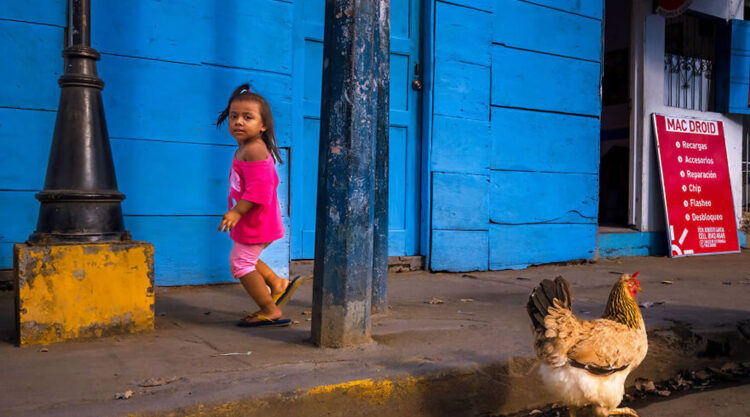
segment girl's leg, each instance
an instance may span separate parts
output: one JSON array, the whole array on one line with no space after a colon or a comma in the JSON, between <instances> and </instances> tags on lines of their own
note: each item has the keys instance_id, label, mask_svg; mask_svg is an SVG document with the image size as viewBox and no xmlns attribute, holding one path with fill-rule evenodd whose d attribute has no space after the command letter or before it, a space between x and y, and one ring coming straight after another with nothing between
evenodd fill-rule
<instances>
[{"instance_id":1,"label":"girl's leg","mask_svg":"<svg viewBox=\"0 0 750 417\"><path fill-rule=\"evenodd\" d=\"M256 265L256 269L260 274L265 282L266 285L270 288L272 296L279 295L283 293L289 285L289 281L285 279L280 278L269 266L259 259Z\"/></svg>"},{"instance_id":2,"label":"girl's leg","mask_svg":"<svg viewBox=\"0 0 750 417\"><path fill-rule=\"evenodd\" d=\"M277 307L267 289L263 276L256 270L255 270L239 278L244 288L250 296L260 308L259 314L261 314L273 320L279 319L282 315L282 311ZM246 319L249 322L260 320Z\"/></svg>"},{"instance_id":3,"label":"girl's leg","mask_svg":"<svg viewBox=\"0 0 750 417\"><path fill-rule=\"evenodd\" d=\"M269 292L263 277L256 267L259 260L258 258L264 247L263 245L248 245L234 242L230 256L230 268L234 276L239 279L245 290L261 309L254 314L260 314L274 320L280 318L282 314L281 310L276 305ZM243 320L247 322L261 321L260 319L247 317Z\"/></svg>"}]
</instances>

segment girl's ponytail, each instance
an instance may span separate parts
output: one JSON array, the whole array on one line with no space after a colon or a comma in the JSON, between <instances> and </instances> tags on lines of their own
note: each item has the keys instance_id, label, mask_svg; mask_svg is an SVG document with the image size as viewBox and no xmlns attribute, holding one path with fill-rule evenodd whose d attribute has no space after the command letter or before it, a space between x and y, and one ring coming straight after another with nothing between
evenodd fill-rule
<instances>
[{"instance_id":1,"label":"girl's ponytail","mask_svg":"<svg viewBox=\"0 0 750 417\"><path fill-rule=\"evenodd\" d=\"M237 87L231 95L228 101L226 108L220 113L216 123L218 129L222 123L228 118L231 104L236 97L243 93L250 93L250 88L249 84L245 83Z\"/></svg>"}]
</instances>

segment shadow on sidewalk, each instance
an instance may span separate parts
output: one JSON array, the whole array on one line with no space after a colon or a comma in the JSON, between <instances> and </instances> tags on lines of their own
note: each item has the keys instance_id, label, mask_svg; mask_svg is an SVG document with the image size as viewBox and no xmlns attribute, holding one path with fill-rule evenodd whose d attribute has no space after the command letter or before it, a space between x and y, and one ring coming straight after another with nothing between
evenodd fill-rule
<instances>
[{"instance_id":1,"label":"shadow on sidewalk","mask_svg":"<svg viewBox=\"0 0 750 417\"><path fill-rule=\"evenodd\" d=\"M255 311L257 307L239 284L215 285L208 290L195 291L190 288L157 288L155 307L155 326L157 331L179 330L188 332L204 340L208 345L213 342L229 341L233 338L256 338L304 346L311 347L309 323L299 323L299 311L302 305L299 300L291 300L284 310L284 317L291 317L296 323L288 327L248 328L236 326L237 321L247 314Z\"/></svg>"},{"instance_id":2,"label":"shadow on sidewalk","mask_svg":"<svg viewBox=\"0 0 750 417\"><path fill-rule=\"evenodd\" d=\"M155 328L157 332L167 331L186 332L204 340L205 344L212 345L211 339L229 340L233 337L243 337L259 338L311 347L309 324L307 323L278 328L244 328L236 326L236 322L246 314L253 312L256 306L238 284L214 285L209 290L186 287L157 287L155 301ZM17 346L18 336L16 326L15 289L0 291L0 344ZM287 311L296 312L294 319L299 320L299 310L309 310L310 306L294 298L286 307ZM285 317L291 316L285 310Z\"/></svg>"},{"instance_id":3,"label":"shadow on sidewalk","mask_svg":"<svg viewBox=\"0 0 750 417\"><path fill-rule=\"evenodd\" d=\"M15 290L0 290L0 343L15 345L17 344L17 336L15 310Z\"/></svg>"}]
</instances>

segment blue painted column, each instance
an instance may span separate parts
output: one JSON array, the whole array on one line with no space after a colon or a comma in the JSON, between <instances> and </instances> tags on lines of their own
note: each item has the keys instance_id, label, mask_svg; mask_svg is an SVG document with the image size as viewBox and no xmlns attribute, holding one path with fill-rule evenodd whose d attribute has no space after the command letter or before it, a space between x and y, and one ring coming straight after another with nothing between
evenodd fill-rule
<instances>
[{"instance_id":1,"label":"blue painted column","mask_svg":"<svg viewBox=\"0 0 750 417\"><path fill-rule=\"evenodd\" d=\"M374 102L376 122L374 153L375 172L374 191L374 233L373 256L372 296L371 308L373 313L387 313L388 246L388 238L389 226L388 222L389 166L389 113L390 109L389 98L390 64L390 0L378 0L377 23L375 30L375 50L374 54L376 70L375 78L377 87Z\"/></svg>"},{"instance_id":2,"label":"blue painted column","mask_svg":"<svg viewBox=\"0 0 750 417\"><path fill-rule=\"evenodd\" d=\"M321 347L343 347L370 342L373 253L373 227L374 175L373 152L375 122L373 118L373 97L376 90L374 56L374 41L378 2L365 0L327 0L325 10L320 144L319 157L313 296L312 341Z\"/></svg>"}]
</instances>

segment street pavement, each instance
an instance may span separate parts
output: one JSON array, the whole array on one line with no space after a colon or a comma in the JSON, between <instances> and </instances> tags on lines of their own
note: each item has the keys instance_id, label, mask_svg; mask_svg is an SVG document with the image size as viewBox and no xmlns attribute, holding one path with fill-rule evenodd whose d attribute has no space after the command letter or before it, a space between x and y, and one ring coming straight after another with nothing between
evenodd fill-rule
<instances>
[{"instance_id":1,"label":"street pavement","mask_svg":"<svg viewBox=\"0 0 750 417\"><path fill-rule=\"evenodd\" d=\"M650 404L639 409L639 417L681 417L694 415L699 416L722 417L750 417L750 385L743 385L735 387L727 388L692 394Z\"/></svg>"},{"instance_id":2,"label":"street pavement","mask_svg":"<svg viewBox=\"0 0 750 417\"><path fill-rule=\"evenodd\" d=\"M612 285L620 273L640 272L643 291L639 296L650 339L649 355L634 375L663 381L681 369L698 369L732 360L748 360L750 355L750 253L683 258L645 257L603 259L591 262L538 266L520 270L461 273L391 273L388 285L389 312L372 317L372 344L344 349L322 349L309 343L312 277L308 276L283 313L294 321L290 327L251 329L237 327L234 323L254 306L239 284L192 287L157 287L155 332L20 349L12 344L14 311L12 291L0 291L0 407L2 416L118 416L122 415L331 416L467 416L509 414L549 403L539 389L525 304L531 289L543 279L562 275L572 283L575 314L584 319L596 318L602 312ZM641 417L665 414L647 411Z\"/></svg>"}]
</instances>

